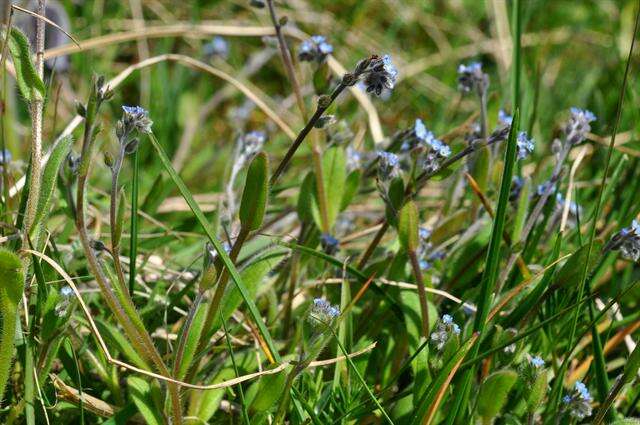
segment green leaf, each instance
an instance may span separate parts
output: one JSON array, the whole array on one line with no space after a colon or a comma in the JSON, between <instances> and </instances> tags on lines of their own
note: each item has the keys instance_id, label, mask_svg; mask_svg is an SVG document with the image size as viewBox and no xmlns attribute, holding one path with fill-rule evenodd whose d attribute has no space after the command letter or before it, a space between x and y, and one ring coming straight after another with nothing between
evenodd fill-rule
<instances>
[{"instance_id":1,"label":"green leaf","mask_svg":"<svg viewBox=\"0 0 640 425\"><path fill-rule=\"evenodd\" d=\"M478 413L486 420L494 418L498 415L506 403L507 397L513 386L517 380L518 374L512 370L500 370L489 375L480 388L477 404Z\"/></svg>"},{"instance_id":2,"label":"green leaf","mask_svg":"<svg viewBox=\"0 0 640 425\"><path fill-rule=\"evenodd\" d=\"M347 177L346 181L343 195L340 208L340 211L344 211L349 205L353 199L357 192L360 185L361 176L361 172L358 170L353 170Z\"/></svg>"},{"instance_id":3,"label":"green leaf","mask_svg":"<svg viewBox=\"0 0 640 425\"><path fill-rule=\"evenodd\" d=\"M32 228L39 222L48 211L49 205L57 179L59 169L67 156L73 143L73 138L70 136L66 136L54 147L44 169L42 177L42 184L37 206L36 214L34 218L34 222Z\"/></svg>"},{"instance_id":4,"label":"green leaf","mask_svg":"<svg viewBox=\"0 0 640 425\"><path fill-rule=\"evenodd\" d=\"M590 250L589 244L584 245L571 255L564 265L559 269L554 278L553 285L555 285L573 290L578 287L581 277L576 271L586 267L588 271L587 273L591 273L600 260L600 256L592 254L588 266L587 263L587 256L589 252L599 252L602 248L602 243L598 241L594 241L593 250Z\"/></svg>"},{"instance_id":5,"label":"green leaf","mask_svg":"<svg viewBox=\"0 0 640 425\"><path fill-rule=\"evenodd\" d=\"M389 203L386 205L386 209L385 211L387 220L390 224L395 226L397 223L397 214L403 204L404 198L404 182L401 177L396 177L391 181L389 185L389 189L387 195Z\"/></svg>"},{"instance_id":6,"label":"green leaf","mask_svg":"<svg viewBox=\"0 0 640 425\"><path fill-rule=\"evenodd\" d=\"M269 162L266 153L260 152L253 159L249 167L239 211L239 215L242 227L247 230L252 231L258 230L262 224L266 209L268 195L269 167Z\"/></svg>"},{"instance_id":7,"label":"green leaf","mask_svg":"<svg viewBox=\"0 0 640 425\"><path fill-rule=\"evenodd\" d=\"M93 319L100 332L109 346L113 347L118 351L123 354L126 359L138 367L147 370L151 369L150 365L145 360L135 349L131 343L125 337L120 330L98 318Z\"/></svg>"},{"instance_id":8,"label":"green leaf","mask_svg":"<svg viewBox=\"0 0 640 425\"><path fill-rule=\"evenodd\" d=\"M158 155L161 162L190 208L199 223L202 227L228 271L234 283L248 307L251 316L259 330L275 360L280 362L280 356L276 348L272 338L252 298L249 294L241 277L226 251L216 236L210 224L191 193L173 167L170 160L153 134L149 134L149 138Z\"/></svg>"},{"instance_id":9,"label":"green leaf","mask_svg":"<svg viewBox=\"0 0 640 425\"><path fill-rule=\"evenodd\" d=\"M437 409L438 405L434 405L437 401L437 396L451 381L455 372L471 347L475 341L475 338L470 338L445 364L440 370L438 374L433 380L419 401L413 403L416 407L411 424L416 425L423 422L423 418L427 415L429 409Z\"/></svg>"},{"instance_id":10,"label":"green leaf","mask_svg":"<svg viewBox=\"0 0 640 425\"><path fill-rule=\"evenodd\" d=\"M250 409L253 412L264 412L269 410L277 403L281 396L281 391L274 390L284 388L287 376L292 368L291 366L286 369L276 374L267 375L260 378L259 381L254 385L257 385L257 391L255 392L255 396L251 402Z\"/></svg>"},{"instance_id":11,"label":"green leaf","mask_svg":"<svg viewBox=\"0 0 640 425\"><path fill-rule=\"evenodd\" d=\"M161 416L162 408L156 404L152 388L149 382L139 377L131 376L127 378L127 382L130 394L136 406L148 425L162 425L164 422Z\"/></svg>"},{"instance_id":12,"label":"green leaf","mask_svg":"<svg viewBox=\"0 0 640 425\"><path fill-rule=\"evenodd\" d=\"M323 155L322 161L323 179L325 194L327 211L328 227L332 227L341 209L347 176L346 175L346 160L344 152L342 148L336 146L328 149ZM314 192L314 217L320 228L320 219L318 194L316 189Z\"/></svg>"},{"instance_id":13,"label":"green leaf","mask_svg":"<svg viewBox=\"0 0 640 425\"><path fill-rule=\"evenodd\" d=\"M527 408L527 412L533 414L541 404L547 392L548 380L548 370L542 370L536 377L533 383L525 383L525 397Z\"/></svg>"},{"instance_id":14,"label":"green leaf","mask_svg":"<svg viewBox=\"0 0 640 425\"><path fill-rule=\"evenodd\" d=\"M313 221L313 194L315 191L315 176L313 172L308 172L305 176L300 187L297 204L297 212L301 222L309 223Z\"/></svg>"},{"instance_id":15,"label":"green leaf","mask_svg":"<svg viewBox=\"0 0 640 425\"><path fill-rule=\"evenodd\" d=\"M38 75L31 59L31 53L28 38L18 29L12 26L8 43L9 51L13 59L17 83L20 91L24 98L30 102L36 99L40 99L44 98L46 90L43 81Z\"/></svg>"},{"instance_id":16,"label":"green leaf","mask_svg":"<svg viewBox=\"0 0 640 425\"><path fill-rule=\"evenodd\" d=\"M0 313L1 319L0 324L1 328L0 333L0 402L4 393L4 389L8 379L12 363L14 347L14 341L16 333L16 323L18 312L18 308L22 295L25 281L23 271L23 267L19 257L14 253L4 249L0 249L0 276L2 276L2 283L0 286Z\"/></svg>"},{"instance_id":17,"label":"green leaf","mask_svg":"<svg viewBox=\"0 0 640 425\"><path fill-rule=\"evenodd\" d=\"M400 210L398 222L398 233L401 246L408 252L414 252L417 250L419 243L418 231L419 221L418 209L413 201L408 201Z\"/></svg>"}]
</instances>

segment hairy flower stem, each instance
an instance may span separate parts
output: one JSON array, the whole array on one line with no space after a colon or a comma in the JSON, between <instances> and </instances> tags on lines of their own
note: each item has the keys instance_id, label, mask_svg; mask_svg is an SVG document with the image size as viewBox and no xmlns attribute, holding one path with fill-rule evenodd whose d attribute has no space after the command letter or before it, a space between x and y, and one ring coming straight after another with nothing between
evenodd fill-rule
<instances>
[{"instance_id":1,"label":"hairy flower stem","mask_svg":"<svg viewBox=\"0 0 640 425\"><path fill-rule=\"evenodd\" d=\"M76 218L76 225L79 235L88 263L90 271L94 276L102 294L105 299L110 310L123 328L126 334L138 352L153 363L159 373L169 377L169 372L154 344L144 326L133 305L122 305L115 294L92 247L86 228L86 207L85 198L95 132L95 116L102 100L97 97L102 95L94 89L87 105L81 159L78 171L76 203L77 207ZM172 416L173 424L182 424L182 419L180 398L178 387L175 383L167 383L172 406ZM123 298L124 303L131 299Z\"/></svg>"},{"instance_id":2,"label":"hairy flower stem","mask_svg":"<svg viewBox=\"0 0 640 425\"><path fill-rule=\"evenodd\" d=\"M290 51L285 38L282 33L282 26L278 17L272 0L267 0L268 7L270 15L276 34L281 55L287 75L291 83L298 107L300 110L303 120L307 121L308 117L299 83L297 79ZM328 210L323 176L322 161L322 153L317 138L313 137L311 138L312 144L312 157L316 181L316 189L318 193L320 215L323 232L329 232L329 227Z\"/></svg>"},{"instance_id":3,"label":"hairy flower stem","mask_svg":"<svg viewBox=\"0 0 640 425\"><path fill-rule=\"evenodd\" d=\"M296 76L290 51L285 38L282 32L282 26L278 17L272 0L267 0L267 3L270 15L275 31L283 63L284 63L285 70L293 88L294 93L299 110L300 109L303 119L307 119L306 109L304 103L301 90Z\"/></svg>"},{"instance_id":4,"label":"hairy flower stem","mask_svg":"<svg viewBox=\"0 0 640 425\"><path fill-rule=\"evenodd\" d=\"M289 373L280 399L275 417L272 425L283 425L289 403L290 399L290 394L294 383L296 378L300 372L299 367L294 367Z\"/></svg>"},{"instance_id":5,"label":"hairy flower stem","mask_svg":"<svg viewBox=\"0 0 640 425\"><path fill-rule=\"evenodd\" d=\"M418 289L418 293L422 317L421 326L422 324L422 333L425 338L428 338L429 331L430 327L429 322L429 315L426 290L418 259L415 250L410 250L408 254L411 264Z\"/></svg>"},{"instance_id":6,"label":"hairy flower stem","mask_svg":"<svg viewBox=\"0 0 640 425\"><path fill-rule=\"evenodd\" d=\"M124 146L122 146L114 164L112 168L112 174L110 209L110 220L111 242L111 251L120 289L123 295L131 297L126 286L126 281L123 270L122 264L120 260L120 245L119 243L120 237L116 234L118 226L116 222L117 218L118 202L119 198L118 193L118 180L122 165L125 152L124 151Z\"/></svg>"},{"instance_id":7,"label":"hairy flower stem","mask_svg":"<svg viewBox=\"0 0 640 425\"><path fill-rule=\"evenodd\" d=\"M210 334L210 329L218 312L228 281L229 275L227 268L222 269L223 267L220 261L217 269L222 271L221 272L214 295L208 307L203 328L203 333L197 348L196 352L200 352L204 348ZM249 235L250 231L243 227L242 227L229 254L230 260L235 263L243 244Z\"/></svg>"},{"instance_id":8,"label":"hairy flower stem","mask_svg":"<svg viewBox=\"0 0 640 425\"><path fill-rule=\"evenodd\" d=\"M31 228L36 214L42 178L42 141L43 107L44 101L40 93L33 89L34 97L29 106L29 110L31 118L31 169L30 178L28 186L29 190L24 223L24 233L23 248L28 247L28 243L29 236L32 232ZM45 22L41 19L37 19L36 24L36 54L35 67L39 78L43 79L44 66ZM38 0L38 6L35 12L44 17L46 4L46 0Z\"/></svg>"},{"instance_id":9,"label":"hairy flower stem","mask_svg":"<svg viewBox=\"0 0 640 425\"><path fill-rule=\"evenodd\" d=\"M296 138L277 167L270 179L270 186L273 187L277 182L279 178L286 168L299 147L324 113L338 96L347 86L341 82L333 91L328 98L321 98L321 99L315 112L304 127L297 136Z\"/></svg>"}]
</instances>

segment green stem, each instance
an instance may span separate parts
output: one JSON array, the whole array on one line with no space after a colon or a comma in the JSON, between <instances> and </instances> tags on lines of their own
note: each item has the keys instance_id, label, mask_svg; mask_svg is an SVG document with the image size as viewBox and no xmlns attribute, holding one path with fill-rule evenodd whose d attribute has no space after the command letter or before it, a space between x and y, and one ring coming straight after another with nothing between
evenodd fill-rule
<instances>
[{"instance_id":1,"label":"green stem","mask_svg":"<svg viewBox=\"0 0 640 425\"><path fill-rule=\"evenodd\" d=\"M424 281L417 256L415 251L409 251L408 253L416 282L418 288L418 292L422 316L422 333L424 337L428 339L430 326L429 325L429 315L427 297Z\"/></svg>"}]
</instances>

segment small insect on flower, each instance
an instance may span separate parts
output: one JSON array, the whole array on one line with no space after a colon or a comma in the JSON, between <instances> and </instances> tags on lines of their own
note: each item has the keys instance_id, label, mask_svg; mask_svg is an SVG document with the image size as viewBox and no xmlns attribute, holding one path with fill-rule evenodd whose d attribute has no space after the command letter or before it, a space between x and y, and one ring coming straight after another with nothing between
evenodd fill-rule
<instances>
[{"instance_id":1,"label":"small insect on flower","mask_svg":"<svg viewBox=\"0 0 640 425\"><path fill-rule=\"evenodd\" d=\"M533 138L529 138L528 134L524 130L518 133L516 142L518 151L517 156L519 160L525 159L526 157L534 151L535 146L535 142Z\"/></svg>"},{"instance_id":2,"label":"small insect on flower","mask_svg":"<svg viewBox=\"0 0 640 425\"><path fill-rule=\"evenodd\" d=\"M315 298L309 315L309 319L311 323L315 325L320 324L325 325L329 325L340 315L340 311L338 307L332 305L327 301L323 299L319 298Z\"/></svg>"},{"instance_id":3,"label":"small insect on flower","mask_svg":"<svg viewBox=\"0 0 640 425\"><path fill-rule=\"evenodd\" d=\"M590 123L596 120L596 116L589 110L572 107L570 110L570 117L565 126L564 130L567 142L573 145L581 143L586 137L587 133L591 131Z\"/></svg>"},{"instance_id":4,"label":"small insect on flower","mask_svg":"<svg viewBox=\"0 0 640 425\"><path fill-rule=\"evenodd\" d=\"M333 46L327 42L325 37L321 35L315 35L301 42L298 48L298 57L300 61L316 62L320 63L324 61L329 54L333 53Z\"/></svg>"},{"instance_id":5,"label":"small insect on flower","mask_svg":"<svg viewBox=\"0 0 640 425\"><path fill-rule=\"evenodd\" d=\"M152 130L153 121L149 117L148 111L139 106L126 106L122 105L123 112L122 123L123 133L117 136L122 140L124 136L129 136L136 130L142 133L149 134Z\"/></svg>"},{"instance_id":6,"label":"small insect on flower","mask_svg":"<svg viewBox=\"0 0 640 425\"><path fill-rule=\"evenodd\" d=\"M563 401L566 411L568 411L569 415L579 420L581 420L592 415L592 410L591 404L592 398L587 388L581 381L577 381L572 392L570 394L563 396Z\"/></svg>"},{"instance_id":7,"label":"small insect on flower","mask_svg":"<svg viewBox=\"0 0 640 425\"><path fill-rule=\"evenodd\" d=\"M372 58L366 70L362 73L365 86L367 92L372 92L379 96L382 94L383 90L393 90L397 81L398 76L398 72L389 55L382 56L384 57L375 56Z\"/></svg>"},{"instance_id":8,"label":"small insect on flower","mask_svg":"<svg viewBox=\"0 0 640 425\"><path fill-rule=\"evenodd\" d=\"M449 339L456 336L460 334L460 329L458 325L454 322L452 316L444 314L439 322L437 323L435 331L431 333L430 338L431 341L435 346L437 350L441 350Z\"/></svg>"},{"instance_id":9,"label":"small insect on flower","mask_svg":"<svg viewBox=\"0 0 640 425\"><path fill-rule=\"evenodd\" d=\"M399 163L399 157L395 154L390 152L382 151L378 151L377 154L379 162L378 173L378 177L382 182L386 182L398 176L400 172Z\"/></svg>"},{"instance_id":10,"label":"small insect on flower","mask_svg":"<svg viewBox=\"0 0 640 425\"><path fill-rule=\"evenodd\" d=\"M483 72L481 63L477 62L473 62L468 65L460 64L458 67L458 89L464 93L468 93L472 91L476 91L481 94L485 92L489 84L489 78L487 74Z\"/></svg>"},{"instance_id":11,"label":"small insect on flower","mask_svg":"<svg viewBox=\"0 0 640 425\"><path fill-rule=\"evenodd\" d=\"M619 250L623 258L636 262L640 259L640 222L633 220L630 226L622 229L614 235L604 248L605 252L611 250Z\"/></svg>"}]
</instances>

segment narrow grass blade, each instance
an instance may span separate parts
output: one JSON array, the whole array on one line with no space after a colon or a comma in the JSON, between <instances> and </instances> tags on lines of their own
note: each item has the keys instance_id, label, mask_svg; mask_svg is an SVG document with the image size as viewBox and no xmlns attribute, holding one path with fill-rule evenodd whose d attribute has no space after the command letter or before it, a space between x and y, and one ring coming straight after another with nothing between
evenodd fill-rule
<instances>
[{"instance_id":1,"label":"narrow grass blade","mask_svg":"<svg viewBox=\"0 0 640 425\"><path fill-rule=\"evenodd\" d=\"M149 138L158 155L161 162L175 184L209 239L213 245L228 271L232 279L242 296L249 309L250 314L259 330L274 358L277 362L281 361L280 356L276 348L272 338L254 302L250 296L235 266L229 256L220 242L217 238L207 219L190 192L171 164L171 160L167 156L163 149L154 135L150 133Z\"/></svg>"}]
</instances>

